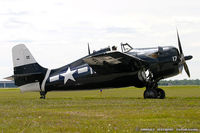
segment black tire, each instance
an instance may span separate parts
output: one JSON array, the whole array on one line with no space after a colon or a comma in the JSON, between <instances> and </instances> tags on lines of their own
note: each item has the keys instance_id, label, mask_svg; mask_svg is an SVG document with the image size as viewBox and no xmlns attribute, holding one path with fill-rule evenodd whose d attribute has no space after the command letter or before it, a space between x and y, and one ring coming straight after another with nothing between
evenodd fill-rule
<instances>
[{"instance_id":1,"label":"black tire","mask_svg":"<svg viewBox=\"0 0 200 133\"><path fill-rule=\"evenodd\" d=\"M40 96L40 99L45 99L46 97L46 93L48 92L42 91L40 93L41 98Z\"/></svg>"},{"instance_id":2,"label":"black tire","mask_svg":"<svg viewBox=\"0 0 200 133\"><path fill-rule=\"evenodd\" d=\"M157 92L155 89L146 89L144 92L144 99L151 98L157 98L158 97Z\"/></svg>"},{"instance_id":3,"label":"black tire","mask_svg":"<svg viewBox=\"0 0 200 133\"><path fill-rule=\"evenodd\" d=\"M41 96L40 99L45 99L45 96Z\"/></svg>"},{"instance_id":4,"label":"black tire","mask_svg":"<svg viewBox=\"0 0 200 133\"><path fill-rule=\"evenodd\" d=\"M156 89L157 93L157 98L160 99L164 99L165 97L165 91L162 89L158 88Z\"/></svg>"}]
</instances>

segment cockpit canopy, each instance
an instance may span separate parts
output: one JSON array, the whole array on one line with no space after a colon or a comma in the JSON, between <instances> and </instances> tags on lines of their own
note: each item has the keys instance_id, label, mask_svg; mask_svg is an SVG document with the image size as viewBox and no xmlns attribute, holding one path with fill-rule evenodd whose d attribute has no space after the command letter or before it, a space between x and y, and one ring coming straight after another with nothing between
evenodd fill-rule
<instances>
[{"instance_id":1,"label":"cockpit canopy","mask_svg":"<svg viewBox=\"0 0 200 133\"><path fill-rule=\"evenodd\" d=\"M136 55L145 55L153 58L157 58L157 57L162 55L165 54L165 55L168 54L169 54L169 55L173 53L177 53L179 51L174 47L170 46L166 46L164 47L158 47L146 48L142 48L132 49L134 50L130 51Z\"/></svg>"},{"instance_id":2,"label":"cockpit canopy","mask_svg":"<svg viewBox=\"0 0 200 133\"><path fill-rule=\"evenodd\" d=\"M111 51L110 47L106 47L106 48L101 49L97 51L93 51L92 55L93 54L94 54L97 55L95 54L105 53L109 51Z\"/></svg>"},{"instance_id":3,"label":"cockpit canopy","mask_svg":"<svg viewBox=\"0 0 200 133\"><path fill-rule=\"evenodd\" d=\"M122 42L121 45L122 52L126 53L130 53L136 56L140 55L144 55L152 58L156 58L164 54L166 55L167 54L177 53L178 52L177 48L176 48L172 46L159 47L145 48L133 48L127 43L123 44Z\"/></svg>"}]
</instances>

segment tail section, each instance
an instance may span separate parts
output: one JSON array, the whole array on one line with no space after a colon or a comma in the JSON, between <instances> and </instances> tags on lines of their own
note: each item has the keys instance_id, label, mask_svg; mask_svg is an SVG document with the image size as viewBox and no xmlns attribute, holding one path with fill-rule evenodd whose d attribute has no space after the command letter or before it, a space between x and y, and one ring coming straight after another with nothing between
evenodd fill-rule
<instances>
[{"instance_id":1,"label":"tail section","mask_svg":"<svg viewBox=\"0 0 200 133\"><path fill-rule=\"evenodd\" d=\"M47 69L40 66L36 61L30 52L24 44L20 44L15 46L14 46L12 50L13 63L14 69L14 76L15 84L20 87L20 88L22 92L29 91L43 91L44 86L44 82L45 76L48 70Z\"/></svg>"}]
</instances>

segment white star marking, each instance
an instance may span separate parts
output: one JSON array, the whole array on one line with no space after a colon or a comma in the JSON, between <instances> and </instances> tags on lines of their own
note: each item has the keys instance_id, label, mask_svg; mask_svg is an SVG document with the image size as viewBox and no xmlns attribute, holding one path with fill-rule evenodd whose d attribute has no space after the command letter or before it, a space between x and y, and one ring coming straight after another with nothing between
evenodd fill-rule
<instances>
[{"instance_id":1,"label":"white star marking","mask_svg":"<svg viewBox=\"0 0 200 133\"><path fill-rule=\"evenodd\" d=\"M66 84L66 82L70 79L74 81L75 81L75 80L72 74L75 73L75 70L71 71L69 66L67 70L65 73L61 74L60 75L64 77L64 84Z\"/></svg>"}]
</instances>

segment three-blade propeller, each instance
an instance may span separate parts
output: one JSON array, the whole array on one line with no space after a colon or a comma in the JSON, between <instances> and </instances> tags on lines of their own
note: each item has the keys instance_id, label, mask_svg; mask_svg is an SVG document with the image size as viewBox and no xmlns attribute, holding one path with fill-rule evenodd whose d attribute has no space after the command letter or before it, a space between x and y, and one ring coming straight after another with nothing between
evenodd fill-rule
<instances>
[{"instance_id":1,"label":"three-blade propeller","mask_svg":"<svg viewBox=\"0 0 200 133\"><path fill-rule=\"evenodd\" d=\"M181 44L179 36L178 29L177 31L178 45L180 54L180 58L181 62L180 62L182 67L183 65L184 67L184 69L188 76L189 77L190 77L190 73L188 67L186 63L186 59L187 60L193 59L192 58L191 54L190 56L184 56Z\"/></svg>"}]
</instances>

